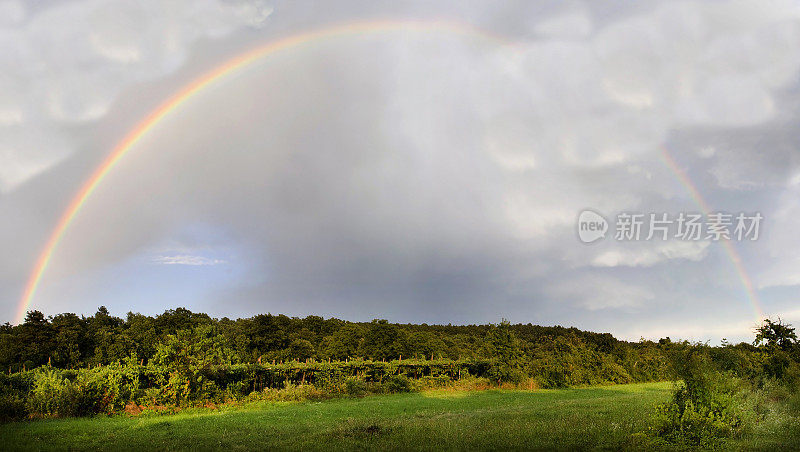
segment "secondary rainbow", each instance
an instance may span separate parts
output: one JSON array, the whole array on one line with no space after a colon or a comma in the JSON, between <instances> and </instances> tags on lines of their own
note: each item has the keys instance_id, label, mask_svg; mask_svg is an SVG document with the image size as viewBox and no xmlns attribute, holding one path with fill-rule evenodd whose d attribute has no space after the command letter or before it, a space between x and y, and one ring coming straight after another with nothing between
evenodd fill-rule
<instances>
[{"instance_id":1,"label":"secondary rainbow","mask_svg":"<svg viewBox=\"0 0 800 452\"><path fill-rule=\"evenodd\" d=\"M723 239L719 241L728 255L744 287L750 303L756 316L756 321L760 322L766 317L759 297L754 285L745 268L741 257L730 239ZM691 197L705 215L712 213L712 209L697 187L685 171L680 167L666 147L662 147L662 155L663 159L667 165L675 174L678 179L688 191Z\"/></svg>"}]
</instances>

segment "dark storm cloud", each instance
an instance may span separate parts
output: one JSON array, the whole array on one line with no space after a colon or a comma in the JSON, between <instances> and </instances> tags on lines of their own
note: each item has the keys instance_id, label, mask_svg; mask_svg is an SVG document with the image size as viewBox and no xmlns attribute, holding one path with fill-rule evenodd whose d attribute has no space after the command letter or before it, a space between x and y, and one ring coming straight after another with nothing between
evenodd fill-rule
<instances>
[{"instance_id":1,"label":"dark storm cloud","mask_svg":"<svg viewBox=\"0 0 800 452\"><path fill-rule=\"evenodd\" d=\"M688 3L627 7L620 3L518 4L501 8L482 4L356 4L312 8L296 3L270 5L241 3L224 23L204 18L202 9L190 21L176 12L170 27L202 26L185 36L177 55L155 48L163 22L145 14L150 32L119 37L98 50L112 67L133 56L159 62L159 70L105 85L103 71L85 75L90 82L44 117L47 127L25 120L1 138L12 144L21 129L67 147L36 168L36 160L16 149L0 155L18 168L6 176L0 211L9 220L0 225L2 303L10 313L31 265L61 209L79 185L132 123L193 75L260 41L317 25L372 17L457 18L512 37L514 46L437 31L426 33L398 32L328 39L265 59L194 97L146 136L105 181L70 228L56 254L35 306L43 308L82 275L119 265L134 256L155 254L151 262L221 262L214 269L243 268L236 281L211 291L193 307L221 315L248 315L264 311L331 315L361 320L384 316L398 321L461 322L512 321L571 324L632 337L668 330L694 337L746 334L741 319L751 314L719 245L704 243L605 243L584 247L574 235L576 213L588 207L609 215L623 210L678 212L697 208L660 156L666 143L716 205L788 216L799 163L792 147L795 86L799 62L793 46L798 35L797 7L776 3L754 11L745 4ZM798 262L765 236L764 246L742 248L765 287L799 283L788 277ZM135 310L158 311L170 302L153 293ZM9 28L21 37L42 29L19 30L37 19L27 15ZM92 284L83 285L86 303L73 309L81 313L93 310ZM71 12L78 18L98 5L78 2ZM254 28L249 20L275 6L271 16ZM714 316L725 326L703 330L702 322ZM0 116L15 122L14 102ZM223 259L202 254L222 249L231 255ZM779 231L782 240L795 240L789 230ZM785 311L788 306L778 299L770 307ZM697 320L682 322L688 312Z\"/></svg>"}]
</instances>

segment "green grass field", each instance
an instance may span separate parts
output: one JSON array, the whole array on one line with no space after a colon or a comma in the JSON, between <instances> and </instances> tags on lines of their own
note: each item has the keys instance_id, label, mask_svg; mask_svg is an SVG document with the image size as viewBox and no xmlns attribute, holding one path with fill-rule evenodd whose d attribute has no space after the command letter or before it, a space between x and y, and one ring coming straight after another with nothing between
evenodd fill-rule
<instances>
[{"instance_id":1,"label":"green grass field","mask_svg":"<svg viewBox=\"0 0 800 452\"><path fill-rule=\"evenodd\" d=\"M203 409L187 410L177 414L133 417L122 416L28 421L0 425L0 447L6 450L98 449L111 450L149 449L168 450L322 449L327 450L358 449L416 449L421 450L460 449L639 449L653 446L639 432L643 432L655 404L667 400L671 386L667 382L564 390L454 392L438 391L299 403L260 403L217 410ZM768 444L752 439L742 448L759 448Z\"/></svg>"}]
</instances>

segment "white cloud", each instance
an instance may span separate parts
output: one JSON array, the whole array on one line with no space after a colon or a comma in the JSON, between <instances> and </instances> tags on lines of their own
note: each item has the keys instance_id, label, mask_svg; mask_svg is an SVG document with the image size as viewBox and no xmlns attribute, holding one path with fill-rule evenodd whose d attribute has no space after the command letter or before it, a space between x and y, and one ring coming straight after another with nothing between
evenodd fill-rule
<instances>
[{"instance_id":1,"label":"white cloud","mask_svg":"<svg viewBox=\"0 0 800 452\"><path fill-rule=\"evenodd\" d=\"M117 2L110 0L81 0L56 4L29 16L22 3L14 1L0 2L0 93L0 127L22 127L33 131L36 136L57 136L64 125L92 122L105 117L119 93L135 84L159 78L174 71L182 65L192 44L202 38L219 38L245 26L260 26L272 10L260 0L250 1L182 0L165 3L159 0L136 2ZM63 137L58 150L48 157L44 151L10 143L7 134L0 128L0 145L5 163L10 169L0 172L0 187L6 193L65 157L64 151L74 152L76 143Z\"/></svg>"},{"instance_id":2,"label":"white cloud","mask_svg":"<svg viewBox=\"0 0 800 452\"><path fill-rule=\"evenodd\" d=\"M633 242L629 245L643 245L635 247L620 248L603 252L592 260L592 265L598 267L615 267L619 266L634 267L649 267L662 262L679 259L694 261L699 261L707 256L710 242L704 241L687 241L671 240L656 243L653 247L647 242Z\"/></svg>"},{"instance_id":3,"label":"white cloud","mask_svg":"<svg viewBox=\"0 0 800 452\"><path fill-rule=\"evenodd\" d=\"M199 266L210 266L224 264L228 263L225 260L217 259L194 255L170 255L168 256L159 256L153 259L152 263L164 265L176 265Z\"/></svg>"},{"instance_id":4,"label":"white cloud","mask_svg":"<svg viewBox=\"0 0 800 452\"><path fill-rule=\"evenodd\" d=\"M712 337L716 339L727 338L731 343L738 340L749 341L754 337L754 329L757 325L753 320L745 320L722 322L716 322L703 319L699 321L687 322L677 325L673 324L665 325L657 319L644 326L639 325L629 328L623 328L619 338L634 341L643 338L651 340L657 340L661 338L669 337L674 341L686 340L693 341L705 341Z\"/></svg>"},{"instance_id":5,"label":"white cloud","mask_svg":"<svg viewBox=\"0 0 800 452\"><path fill-rule=\"evenodd\" d=\"M697 341L706 341L713 337L712 346L718 340L724 338L733 343L737 341L751 342L755 336L755 328L759 326L759 322L754 319L733 320L721 312L719 318L711 321L704 317L692 320L686 320L677 325L666 325L658 319L624 328L620 332L618 337L633 341L643 337L654 341L668 336L674 341L682 340ZM780 318L783 322L795 324L800 320L800 310L792 310L779 313L769 316L773 319Z\"/></svg>"},{"instance_id":6,"label":"white cloud","mask_svg":"<svg viewBox=\"0 0 800 452\"><path fill-rule=\"evenodd\" d=\"M511 231L519 237L546 237L569 225L577 211L588 206L604 211L619 211L633 207L644 198L640 195L658 183L675 178L665 166L645 168L622 176L619 169L638 168L641 161L659 160L660 149L672 130L690 127L734 127L753 126L771 121L776 115L776 91L796 79L800 65L800 53L790 44L797 41L797 9L788 3L771 3L767 11L756 11L737 2L720 2L710 6L689 2L675 2L595 28L584 12L566 12L539 24L542 35L559 37L564 28L577 28L581 39L539 39L496 52L484 65L487 79L498 79L498 69L508 77L492 83L498 87L489 100L480 99L485 121L483 141L487 153L500 168L523 175L524 183L508 184L504 204ZM665 259L701 259L706 245L689 244L661 246L655 244L640 252L611 252L594 260L596 265L650 266ZM704 158L717 157L709 171L723 188L758 188L769 171L746 171L758 157L747 148L748 157L723 159L720 154L703 153ZM660 191L666 199L683 194ZM627 181L614 184L612 174Z\"/></svg>"},{"instance_id":7,"label":"white cloud","mask_svg":"<svg viewBox=\"0 0 800 452\"><path fill-rule=\"evenodd\" d=\"M595 311L607 309L627 309L640 307L655 298L653 292L647 288L606 276L596 275L589 275L580 277L567 279L560 282L553 287L549 289L549 295L570 301L590 311Z\"/></svg>"},{"instance_id":8,"label":"white cloud","mask_svg":"<svg viewBox=\"0 0 800 452\"><path fill-rule=\"evenodd\" d=\"M712 146L705 146L698 149L698 155L703 158L705 159L712 158L716 153L716 149Z\"/></svg>"}]
</instances>

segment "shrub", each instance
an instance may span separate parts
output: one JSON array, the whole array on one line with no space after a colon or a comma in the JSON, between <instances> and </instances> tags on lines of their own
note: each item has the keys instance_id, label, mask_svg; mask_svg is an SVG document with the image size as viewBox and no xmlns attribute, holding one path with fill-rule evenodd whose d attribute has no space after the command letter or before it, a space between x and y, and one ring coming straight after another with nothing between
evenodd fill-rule
<instances>
[{"instance_id":1,"label":"shrub","mask_svg":"<svg viewBox=\"0 0 800 452\"><path fill-rule=\"evenodd\" d=\"M192 401L217 400L222 396L216 384L208 379L207 373L216 366L225 365L229 366L237 360L236 355L228 346L224 337L212 326L204 325L197 328L177 331L175 335L168 335L166 340L158 345L153 361L156 365L170 369L170 373L167 383L160 397L163 400L176 405L181 405Z\"/></svg>"},{"instance_id":2,"label":"shrub","mask_svg":"<svg viewBox=\"0 0 800 452\"><path fill-rule=\"evenodd\" d=\"M413 386L414 389L419 391L424 390L448 388L453 384L454 380L445 375L435 376L428 376L422 377L414 381ZM487 379L487 383L488 382L492 381ZM468 375L465 379L470 377Z\"/></svg>"},{"instance_id":3,"label":"shrub","mask_svg":"<svg viewBox=\"0 0 800 452\"><path fill-rule=\"evenodd\" d=\"M304 401L322 400L330 397L329 393L319 389L312 385L295 385L290 383L284 389L269 388L259 391L252 392L245 400L250 401L289 402Z\"/></svg>"},{"instance_id":4,"label":"shrub","mask_svg":"<svg viewBox=\"0 0 800 452\"><path fill-rule=\"evenodd\" d=\"M50 369L44 369L37 373L34 378L33 386L28 396L27 404L30 412L42 415L55 415L61 410L59 405L62 400L66 384L66 380L62 377L60 372Z\"/></svg>"},{"instance_id":5,"label":"shrub","mask_svg":"<svg viewBox=\"0 0 800 452\"><path fill-rule=\"evenodd\" d=\"M714 447L723 438L736 436L743 432L754 416L753 406L745 401L747 395L752 395L748 384L730 373L720 371L715 368L703 346L698 346L676 351L673 356L673 365L676 375L680 380L670 401L657 407L656 412L650 422L650 434L669 443L705 447Z\"/></svg>"},{"instance_id":6,"label":"shrub","mask_svg":"<svg viewBox=\"0 0 800 452\"><path fill-rule=\"evenodd\" d=\"M692 400L684 386L679 388L675 393L671 402L659 406L651 422L651 430L654 434L670 443L706 447L713 447L722 438L732 437L742 433L747 425L745 421L747 417L743 397L737 392L715 391L710 400Z\"/></svg>"},{"instance_id":7,"label":"shrub","mask_svg":"<svg viewBox=\"0 0 800 452\"><path fill-rule=\"evenodd\" d=\"M404 375L395 375L390 378L386 383L386 388L387 392L392 393L398 393L407 392L411 391L411 383L408 377Z\"/></svg>"},{"instance_id":8,"label":"shrub","mask_svg":"<svg viewBox=\"0 0 800 452\"><path fill-rule=\"evenodd\" d=\"M26 416L28 412L26 400L34 381L34 372L27 371L8 375L0 372L0 421L5 421L22 418Z\"/></svg>"},{"instance_id":9,"label":"shrub","mask_svg":"<svg viewBox=\"0 0 800 452\"><path fill-rule=\"evenodd\" d=\"M356 378L347 378L344 383L344 391L348 396L355 397L364 397L368 392L368 386L365 382L360 380Z\"/></svg>"},{"instance_id":10,"label":"shrub","mask_svg":"<svg viewBox=\"0 0 800 452\"><path fill-rule=\"evenodd\" d=\"M96 388L87 378L82 378L80 382L67 379L62 376L60 371L43 368L35 377L34 384L27 401L28 410L34 415L47 416L76 416L95 413L101 400L96 393Z\"/></svg>"},{"instance_id":11,"label":"shrub","mask_svg":"<svg viewBox=\"0 0 800 452\"><path fill-rule=\"evenodd\" d=\"M6 421L23 418L27 413L26 401L23 395L9 392L0 393L0 421Z\"/></svg>"}]
</instances>

